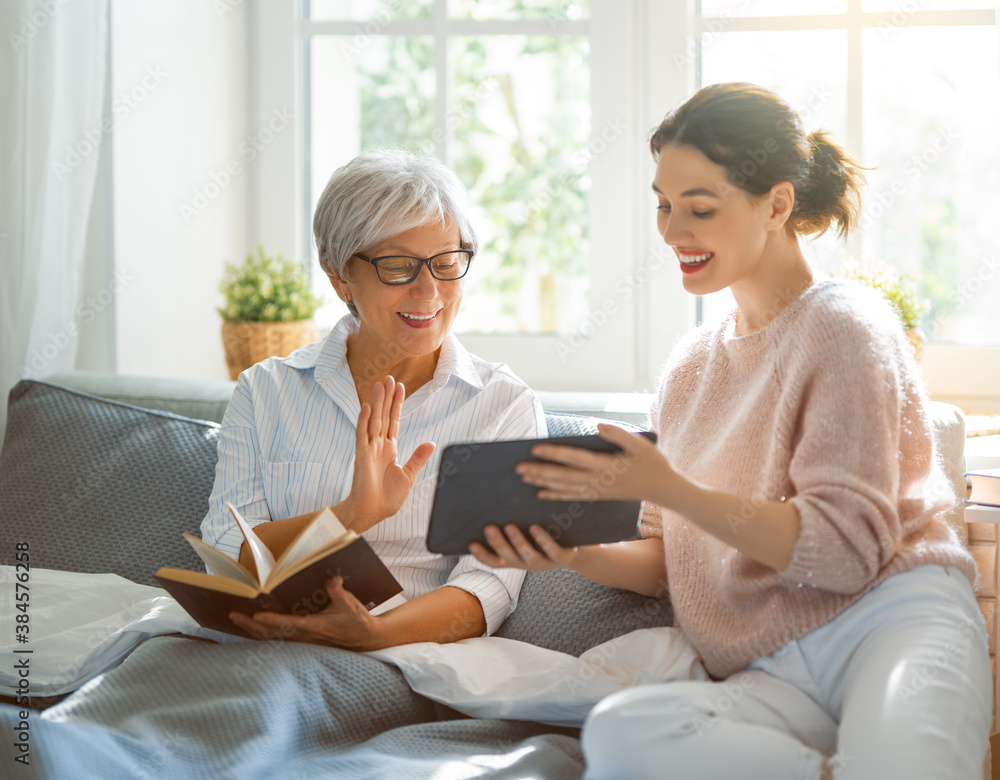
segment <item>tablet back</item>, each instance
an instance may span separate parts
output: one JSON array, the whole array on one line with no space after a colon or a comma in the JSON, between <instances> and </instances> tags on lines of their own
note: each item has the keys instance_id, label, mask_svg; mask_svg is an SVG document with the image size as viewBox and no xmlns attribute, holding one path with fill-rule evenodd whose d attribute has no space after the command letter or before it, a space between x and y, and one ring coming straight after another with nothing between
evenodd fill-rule
<instances>
[{"instance_id":1,"label":"tablet back","mask_svg":"<svg viewBox=\"0 0 1000 780\"><path fill-rule=\"evenodd\" d=\"M596 435L581 435L540 439L471 443L450 445L443 450L429 526L427 546L430 551L450 555L467 554L469 542L477 541L487 546L481 530L487 525L516 524L525 534L532 523L540 524L563 547L611 542L636 538L640 511L640 501L576 501L568 502L537 499L538 488L524 483L513 469L521 461L540 461L530 454L531 447L541 442L580 447L603 452L616 452L619 448ZM643 432L644 436L655 441L655 434Z\"/></svg>"}]
</instances>

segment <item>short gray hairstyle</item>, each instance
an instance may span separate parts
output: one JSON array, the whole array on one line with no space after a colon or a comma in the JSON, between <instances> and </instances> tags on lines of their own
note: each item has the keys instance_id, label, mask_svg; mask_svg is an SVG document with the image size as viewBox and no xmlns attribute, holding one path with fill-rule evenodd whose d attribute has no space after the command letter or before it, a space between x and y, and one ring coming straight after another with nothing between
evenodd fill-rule
<instances>
[{"instance_id":1,"label":"short gray hairstyle","mask_svg":"<svg viewBox=\"0 0 1000 780\"><path fill-rule=\"evenodd\" d=\"M469 205L466 191L456 174L435 158L415 155L401 150L373 150L356 157L333 173L318 202L313 221L313 232L321 266L327 274L340 273L346 264L356 253L413 228L449 219L459 228L461 248L478 250L478 240L468 215ZM356 309L351 301L347 306L356 317Z\"/></svg>"}]
</instances>

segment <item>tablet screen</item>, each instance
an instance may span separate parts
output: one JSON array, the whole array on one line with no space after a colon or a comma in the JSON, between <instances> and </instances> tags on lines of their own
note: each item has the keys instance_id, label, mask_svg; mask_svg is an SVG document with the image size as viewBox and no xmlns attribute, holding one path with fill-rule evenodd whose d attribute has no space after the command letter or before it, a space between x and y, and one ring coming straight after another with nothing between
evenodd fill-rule
<instances>
[{"instance_id":1,"label":"tablet screen","mask_svg":"<svg viewBox=\"0 0 1000 780\"><path fill-rule=\"evenodd\" d=\"M536 497L538 487L524 483L513 469L521 461L541 461L529 453L532 447L541 442L580 447L603 452L619 451L617 446L594 434L553 438L456 444L446 447L442 454L428 531L427 546L430 551L448 555L467 555L469 542L476 541L486 545L482 530L486 525L515 523L526 535L529 525L538 523L562 546L572 546L613 542L637 538L641 501L624 501L580 500L569 502L545 500ZM655 433L643 432L644 436L655 442Z\"/></svg>"}]
</instances>

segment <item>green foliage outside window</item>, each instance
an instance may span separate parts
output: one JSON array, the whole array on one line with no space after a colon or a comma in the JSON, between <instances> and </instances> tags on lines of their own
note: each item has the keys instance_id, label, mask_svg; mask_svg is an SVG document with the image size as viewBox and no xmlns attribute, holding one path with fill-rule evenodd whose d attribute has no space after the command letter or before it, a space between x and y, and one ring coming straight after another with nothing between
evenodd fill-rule
<instances>
[{"instance_id":1,"label":"green foliage outside window","mask_svg":"<svg viewBox=\"0 0 1000 780\"><path fill-rule=\"evenodd\" d=\"M566 280L585 280L589 274L588 145L591 127L589 100L589 44L584 36L506 36L453 37L449 54L451 89L445 129L449 142L449 162L468 189L473 206L482 210L476 225L483 239L469 284L499 311L493 321L481 328L509 331L554 331L571 319L573 308L586 305L585 297ZM385 36L357 61L361 107L361 147L399 147L428 155L436 152L434 44L430 37ZM506 0L504 13L529 18L561 4L527 0ZM512 78L512 70L526 64L538 79ZM541 311L531 311L524 300L538 300ZM524 285L534 286L525 296Z\"/></svg>"}]
</instances>

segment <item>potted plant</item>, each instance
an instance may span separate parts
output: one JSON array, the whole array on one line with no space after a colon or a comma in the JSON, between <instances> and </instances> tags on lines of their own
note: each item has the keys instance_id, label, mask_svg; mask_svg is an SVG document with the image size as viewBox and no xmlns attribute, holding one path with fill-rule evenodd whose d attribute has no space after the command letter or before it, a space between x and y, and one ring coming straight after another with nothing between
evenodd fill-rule
<instances>
[{"instance_id":1,"label":"potted plant","mask_svg":"<svg viewBox=\"0 0 1000 780\"><path fill-rule=\"evenodd\" d=\"M882 265L873 269L850 268L843 275L861 282L879 291L889 302L897 313L915 353L916 359L920 361L926 341L923 331L919 328L921 316L927 307L926 301L919 296L916 285L916 277L909 274L901 274L892 265Z\"/></svg>"},{"instance_id":2,"label":"potted plant","mask_svg":"<svg viewBox=\"0 0 1000 780\"><path fill-rule=\"evenodd\" d=\"M279 254L275 257L268 256L260 245L255 254L249 254L240 266L227 262L220 288L225 297L226 305L218 310L223 319L222 336L230 378L235 380L241 371L270 356L286 356L295 349L316 340L320 334L312 318L321 301L311 292L308 278L303 267Z\"/></svg>"}]
</instances>

